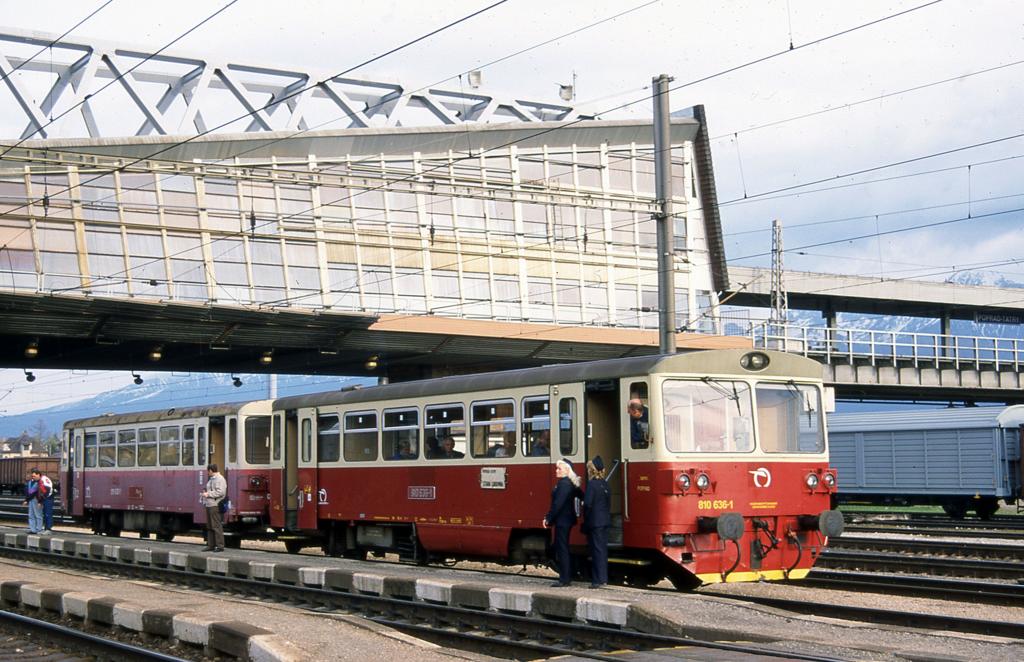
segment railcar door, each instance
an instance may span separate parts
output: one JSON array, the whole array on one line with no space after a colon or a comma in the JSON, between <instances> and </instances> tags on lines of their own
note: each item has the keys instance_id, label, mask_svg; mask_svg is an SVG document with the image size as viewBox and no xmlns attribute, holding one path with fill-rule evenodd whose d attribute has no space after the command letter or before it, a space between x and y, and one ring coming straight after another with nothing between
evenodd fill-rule
<instances>
[{"instance_id":1,"label":"railcar door","mask_svg":"<svg viewBox=\"0 0 1024 662\"><path fill-rule=\"evenodd\" d=\"M61 490L64 503L64 511L70 515L76 514L75 483L76 474L75 459L77 455L75 447L73 430L64 430L64 451L62 455L62 463L64 467Z\"/></svg>"},{"instance_id":2,"label":"railcar door","mask_svg":"<svg viewBox=\"0 0 1024 662\"><path fill-rule=\"evenodd\" d=\"M552 459L557 460L560 456L575 463L581 462L585 468L587 427L585 424L584 387L582 383L571 383L550 386L550 396L553 407ZM584 477L586 473L577 464L577 468Z\"/></svg>"},{"instance_id":3,"label":"railcar door","mask_svg":"<svg viewBox=\"0 0 1024 662\"><path fill-rule=\"evenodd\" d=\"M317 528L319 496L317 466L316 431L317 408L300 408L298 412L298 435L295 462L291 465L295 467L293 479L290 471L287 507L296 511L296 521L299 529L313 530Z\"/></svg>"}]
</instances>

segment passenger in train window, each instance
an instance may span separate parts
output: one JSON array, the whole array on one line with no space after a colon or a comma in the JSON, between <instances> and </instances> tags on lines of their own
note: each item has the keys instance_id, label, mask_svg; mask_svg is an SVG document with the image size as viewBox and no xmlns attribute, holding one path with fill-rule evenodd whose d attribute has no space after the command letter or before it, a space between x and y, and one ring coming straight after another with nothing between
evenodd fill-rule
<instances>
[{"instance_id":1,"label":"passenger in train window","mask_svg":"<svg viewBox=\"0 0 1024 662\"><path fill-rule=\"evenodd\" d=\"M550 456L550 430L542 430L534 441L529 455L533 457Z\"/></svg>"},{"instance_id":2,"label":"passenger in train window","mask_svg":"<svg viewBox=\"0 0 1024 662\"><path fill-rule=\"evenodd\" d=\"M464 457L464 453L455 449L455 439L450 435L443 438L440 451L439 458L444 459L458 459Z\"/></svg>"},{"instance_id":3,"label":"passenger in train window","mask_svg":"<svg viewBox=\"0 0 1024 662\"><path fill-rule=\"evenodd\" d=\"M494 452L494 457L514 457L516 453L514 433L508 433L503 440L503 443L495 447Z\"/></svg>"},{"instance_id":4,"label":"passenger in train window","mask_svg":"<svg viewBox=\"0 0 1024 662\"><path fill-rule=\"evenodd\" d=\"M632 448L637 449L643 449L649 447L649 428L648 409L639 398L634 398L629 401L627 411L630 418L630 443Z\"/></svg>"},{"instance_id":5,"label":"passenger in train window","mask_svg":"<svg viewBox=\"0 0 1024 662\"><path fill-rule=\"evenodd\" d=\"M575 473L570 461L562 458L555 465L557 483L553 490L550 508L542 523L544 528L555 527L553 545L556 565L560 578L551 586L558 587L565 587L570 585L572 573L569 539L570 532L577 520L575 500L583 496L579 488L580 478Z\"/></svg>"},{"instance_id":6,"label":"passenger in train window","mask_svg":"<svg viewBox=\"0 0 1024 662\"><path fill-rule=\"evenodd\" d=\"M437 459L441 454L441 450L439 446L439 442L437 438L432 436L426 438L425 451L425 457L428 459Z\"/></svg>"},{"instance_id":7,"label":"passenger in train window","mask_svg":"<svg viewBox=\"0 0 1024 662\"><path fill-rule=\"evenodd\" d=\"M405 460L416 459L416 454L411 449L410 442L406 440L403 440L398 442L395 453L388 459L391 460Z\"/></svg>"}]
</instances>

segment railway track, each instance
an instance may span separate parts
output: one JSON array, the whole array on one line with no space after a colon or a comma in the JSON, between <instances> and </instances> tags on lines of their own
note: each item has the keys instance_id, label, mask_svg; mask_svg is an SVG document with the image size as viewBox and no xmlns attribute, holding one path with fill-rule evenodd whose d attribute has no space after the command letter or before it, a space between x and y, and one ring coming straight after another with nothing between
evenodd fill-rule
<instances>
[{"instance_id":1,"label":"railway track","mask_svg":"<svg viewBox=\"0 0 1024 662\"><path fill-rule=\"evenodd\" d=\"M916 555L934 555L950 557L1013 561L1024 562L1024 545L995 544L987 543L967 543L955 541L916 540L904 538L844 537L831 539L828 550L859 551L872 551L896 553L906 553Z\"/></svg>"},{"instance_id":2,"label":"railway track","mask_svg":"<svg viewBox=\"0 0 1024 662\"><path fill-rule=\"evenodd\" d=\"M925 537L966 537L1024 541L1024 530L1013 528L992 529L980 528L958 528L942 526L918 526L914 523L881 522L877 523L849 523L845 525L845 533L886 533Z\"/></svg>"},{"instance_id":3,"label":"railway track","mask_svg":"<svg viewBox=\"0 0 1024 662\"><path fill-rule=\"evenodd\" d=\"M152 581L185 587L189 589L268 602L284 603L315 612L350 612L375 622L439 642L459 642L460 647L484 647L493 655L499 648L502 655L522 659L562 655L607 660L623 660L622 652L675 648L685 649L685 655L696 655L700 660L716 656L740 655L755 659L779 658L831 662L838 658L777 649L767 644L747 644L648 634L612 627L533 618L518 615L334 590L95 559L49 554L26 549L0 548L3 556L49 565L117 577ZM734 634L735 641L749 640L749 634L738 629Z\"/></svg>"},{"instance_id":4,"label":"railway track","mask_svg":"<svg viewBox=\"0 0 1024 662\"><path fill-rule=\"evenodd\" d=\"M807 586L841 590L958 601L974 604L983 604L1017 607L1024 603L1024 584L922 576L881 574L872 572L839 571L816 568L799 584Z\"/></svg>"},{"instance_id":5,"label":"railway track","mask_svg":"<svg viewBox=\"0 0 1024 662\"><path fill-rule=\"evenodd\" d=\"M187 658L182 658L124 643L114 639L87 633L54 623L5 610L0 610L0 660L34 660L50 662L91 662L95 660L118 660L134 662L187 662Z\"/></svg>"},{"instance_id":6,"label":"railway track","mask_svg":"<svg viewBox=\"0 0 1024 662\"><path fill-rule=\"evenodd\" d=\"M828 549L819 557L817 568L858 570L863 571L905 573L967 578L1016 580L1024 578L1024 565L1019 561L1010 561L979 559L967 559L936 556L918 556L901 553L873 552L868 551L862 552Z\"/></svg>"}]
</instances>

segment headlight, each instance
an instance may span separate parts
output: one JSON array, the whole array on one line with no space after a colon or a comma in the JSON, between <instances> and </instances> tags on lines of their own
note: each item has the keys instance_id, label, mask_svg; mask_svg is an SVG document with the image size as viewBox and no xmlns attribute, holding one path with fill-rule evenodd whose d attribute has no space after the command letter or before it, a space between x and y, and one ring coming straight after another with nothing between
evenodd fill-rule
<instances>
[{"instance_id":1,"label":"headlight","mask_svg":"<svg viewBox=\"0 0 1024 662\"><path fill-rule=\"evenodd\" d=\"M685 492L689 490L691 486L691 481L690 476L684 473L679 475L677 482L678 486L681 491Z\"/></svg>"},{"instance_id":2,"label":"headlight","mask_svg":"<svg viewBox=\"0 0 1024 662\"><path fill-rule=\"evenodd\" d=\"M704 473L698 475L696 481L696 485L698 489L702 491L707 490L710 486L710 479L708 475Z\"/></svg>"},{"instance_id":3,"label":"headlight","mask_svg":"<svg viewBox=\"0 0 1024 662\"><path fill-rule=\"evenodd\" d=\"M813 490L818 486L819 482L817 474L812 473L807 475L805 482L808 488Z\"/></svg>"},{"instance_id":4,"label":"headlight","mask_svg":"<svg viewBox=\"0 0 1024 662\"><path fill-rule=\"evenodd\" d=\"M761 371L768 367L770 360L767 354L755 351L743 355L740 359L740 364L745 370L754 371Z\"/></svg>"},{"instance_id":5,"label":"headlight","mask_svg":"<svg viewBox=\"0 0 1024 662\"><path fill-rule=\"evenodd\" d=\"M825 473L822 479L825 485L830 489L835 487L836 481L834 474L830 473Z\"/></svg>"}]
</instances>

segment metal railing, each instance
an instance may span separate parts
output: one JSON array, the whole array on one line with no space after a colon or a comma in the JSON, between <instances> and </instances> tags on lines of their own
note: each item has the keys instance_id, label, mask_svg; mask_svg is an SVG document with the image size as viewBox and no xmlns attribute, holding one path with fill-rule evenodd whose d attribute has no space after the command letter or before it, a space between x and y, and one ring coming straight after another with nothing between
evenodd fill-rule
<instances>
[{"instance_id":1,"label":"metal railing","mask_svg":"<svg viewBox=\"0 0 1024 662\"><path fill-rule=\"evenodd\" d=\"M750 336L755 347L781 350L827 361L864 361L874 365L881 361L887 362L900 361L915 367L922 365L942 365L958 369L966 368L1022 371L1024 367L1024 340L1019 339L894 331L883 331L805 326L763 322L750 325Z\"/></svg>"}]
</instances>

